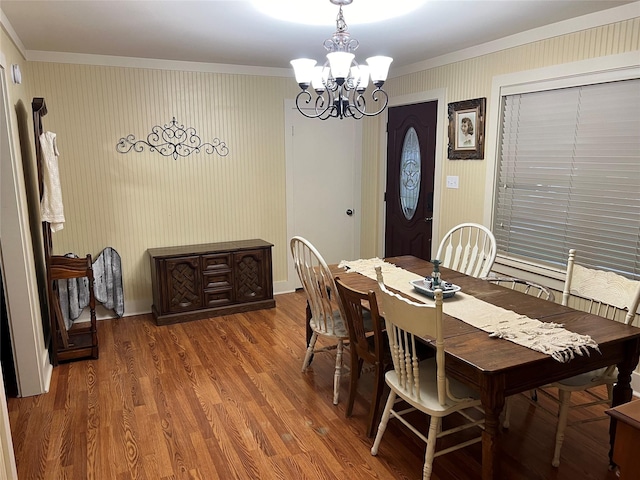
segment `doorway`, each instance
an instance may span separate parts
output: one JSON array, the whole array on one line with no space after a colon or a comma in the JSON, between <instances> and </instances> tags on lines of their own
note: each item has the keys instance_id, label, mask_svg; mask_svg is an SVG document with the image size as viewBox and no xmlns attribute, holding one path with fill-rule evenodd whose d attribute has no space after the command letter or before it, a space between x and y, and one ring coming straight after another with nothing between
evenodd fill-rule
<instances>
[{"instance_id":1,"label":"doorway","mask_svg":"<svg viewBox=\"0 0 640 480\"><path fill-rule=\"evenodd\" d=\"M324 121L304 117L295 107L293 101L285 101L285 126L287 185L287 248L289 289L300 287L288 246L289 239L296 234L309 240L320 252L328 264L337 263L342 260L358 258L360 253L361 155L362 134L360 121L331 119Z\"/></svg>"},{"instance_id":2,"label":"doorway","mask_svg":"<svg viewBox=\"0 0 640 480\"><path fill-rule=\"evenodd\" d=\"M385 256L413 255L426 260L431 260L434 210L438 100L391 107L389 107L387 129L387 158L385 198L386 207L385 228Z\"/></svg>"},{"instance_id":3,"label":"doorway","mask_svg":"<svg viewBox=\"0 0 640 480\"><path fill-rule=\"evenodd\" d=\"M0 362L5 392L7 397L18 397L18 386L12 346L11 335L5 295L2 266L0 261Z\"/></svg>"},{"instance_id":4,"label":"doorway","mask_svg":"<svg viewBox=\"0 0 640 480\"><path fill-rule=\"evenodd\" d=\"M29 114L21 100L12 105L8 96L6 61L4 56L0 51L0 156L3 160L0 166L0 186L2 209L0 216L0 260L4 274L3 282L14 361L16 372L19 396L39 395L47 391L52 371L43 332L32 240L28 220L24 174L20 156L13 148L14 138L10 111L16 112L18 126L28 127ZM29 138L27 133L22 132L24 138Z\"/></svg>"}]
</instances>

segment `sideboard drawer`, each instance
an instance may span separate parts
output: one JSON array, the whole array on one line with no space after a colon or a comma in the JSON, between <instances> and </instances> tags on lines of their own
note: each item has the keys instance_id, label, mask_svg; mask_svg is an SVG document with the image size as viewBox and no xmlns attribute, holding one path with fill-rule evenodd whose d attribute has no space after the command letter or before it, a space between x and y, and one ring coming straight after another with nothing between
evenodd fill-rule
<instances>
[{"instance_id":1,"label":"sideboard drawer","mask_svg":"<svg viewBox=\"0 0 640 480\"><path fill-rule=\"evenodd\" d=\"M203 271L218 270L224 270L231 271L231 253L225 253L221 254L202 255L202 267Z\"/></svg>"},{"instance_id":2,"label":"sideboard drawer","mask_svg":"<svg viewBox=\"0 0 640 480\"><path fill-rule=\"evenodd\" d=\"M233 301L233 292L230 287L229 289L220 291L205 292L205 307L212 308L231 304Z\"/></svg>"},{"instance_id":3,"label":"sideboard drawer","mask_svg":"<svg viewBox=\"0 0 640 480\"><path fill-rule=\"evenodd\" d=\"M203 277L203 288L206 290L212 289L231 288L233 283L232 278L232 271L226 272L204 272Z\"/></svg>"}]
</instances>

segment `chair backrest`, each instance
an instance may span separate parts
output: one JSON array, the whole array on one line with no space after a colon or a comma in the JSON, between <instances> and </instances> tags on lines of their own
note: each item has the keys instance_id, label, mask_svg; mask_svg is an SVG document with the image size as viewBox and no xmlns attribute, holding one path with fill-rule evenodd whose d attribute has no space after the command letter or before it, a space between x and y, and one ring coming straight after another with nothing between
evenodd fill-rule
<instances>
[{"instance_id":1,"label":"chair backrest","mask_svg":"<svg viewBox=\"0 0 640 480\"><path fill-rule=\"evenodd\" d=\"M526 280L512 277L484 277L483 279L495 284L503 286L540 298L551 301L555 301L555 297L552 291L546 287Z\"/></svg>"},{"instance_id":2,"label":"chair backrest","mask_svg":"<svg viewBox=\"0 0 640 480\"><path fill-rule=\"evenodd\" d=\"M640 303L640 281L632 280L615 273L587 268L575 263L576 249L570 249L567 265L567 272L563 291L562 304L566 306L572 296L583 300L583 310L611 319L615 319L618 312L626 312L624 323L629 325L633 322Z\"/></svg>"},{"instance_id":3,"label":"chair backrest","mask_svg":"<svg viewBox=\"0 0 640 480\"><path fill-rule=\"evenodd\" d=\"M403 392L407 397L420 400L419 369L419 361L416 349L416 337L423 337L428 336L436 339L436 352L437 372L436 379L439 403L444 406L448 400L445 367L444 342L442 323L442 292L439 288L435 292L435 304L420 304L409 300L389 290L385 285L380 267L376 267L377 278L381 293L381 299L394 369Z\"/></svg>"},{"instance_id":4,"label":"chair backrest","mask_svg":"<svg viewBox=\"0 0 640 480\"><path fill-rule=\"evenodd\" d=\"M442 240L439 246L436 257L441 262L441 266L448 268L476 277L483 277L487 276L492 267L496 257L497 250L495 237L489 229L482 225L473 223L463 223L449 230Z\"/></svg>"},{"instance_id":5,"label":"chair backrest","mask_svg":"<svg viewBox=\"0 0 640 480\"><path fill-rule=\"evenodd\" d=\"M313 321L317 330L328 335L336 335L336 322L344 317L342 307L332 274L322 256L308 240L298 236L294 236L289 243L294 262L295 268L306 294Z\"/></svg>"},{"instance_id":6,"label":"chair backrest","mask_svg":"<svg viewBox=\"0 0 640 480\"><path fill-rule=\"evenodd\" d=\"M382 363L384 358L385 344L383 334L382 320L379 313L375 291L362 292L351 288L346 285L337 277L335 282L342 304L350 340L350 348L354 348L360 357L370 363L378 362ZM368 311L371 318L374 337L374 352L370 351L367 332L369 331L365 326L365 311Z\"/></svg>"}]
</instances>

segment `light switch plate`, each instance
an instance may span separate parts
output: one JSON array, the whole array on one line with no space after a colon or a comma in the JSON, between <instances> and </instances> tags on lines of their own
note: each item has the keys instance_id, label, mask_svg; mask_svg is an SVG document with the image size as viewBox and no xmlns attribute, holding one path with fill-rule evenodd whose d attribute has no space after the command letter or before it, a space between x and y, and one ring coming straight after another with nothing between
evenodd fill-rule
<instances>
[{"instance_id":1,"label":"light switch plate","mask_svg":"<svg viewBox=\"0 0 640 480\"><path fill-rule=\"evenodd\" d=\"M459 177L457 176L447 176L446 179L446 184L447 188L456 189L460 188L459 187Z\"/></svg>"}]
</instances>

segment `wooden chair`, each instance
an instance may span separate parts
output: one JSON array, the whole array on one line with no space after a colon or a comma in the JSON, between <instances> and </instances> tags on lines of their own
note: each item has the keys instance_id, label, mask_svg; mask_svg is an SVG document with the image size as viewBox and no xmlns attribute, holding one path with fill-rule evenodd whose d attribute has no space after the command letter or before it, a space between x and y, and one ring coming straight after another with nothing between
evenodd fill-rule
<instances>
[{"instance_id":1,"label":"wooden chair","mask_svg":"<svg viewBox=\"0 0 640 480\"><path fill-rule=\"evenodd\" d=\"M337 405L339 398L339 390L342 371L342 360L344 345L349 339L349 335L342 307L332 274L323 258L316 248L307 240L296 235L290 241L290 247L297 273L304 289L311 314L309 324L313 333L309 341L301 372L305 373L315 353L328 352L336 350L333 403ZM334 341L331 345L316 349L316 343L319 337L324 337Z\"/></svg>"},{"instance_id":2,"label":"wooden chair","mask_svg":"<svg viewBox=\"0 0 640 480\"><path fill-rule=\"evenodd\" d=\"M631 280L615 273L587 268L575 263L575 250L571 249L569 253L566 278L563 291L562 304L566 306L571 302L572 307L614 320L624 317L623 323L630 325L634 322L640 301L640 281ZM596 370L555 382L539 391L559 404L558 419L556 435L556 442L552 465L557 468L560 462L560 454L568 421L568 408L582 408L605 403L611 406L613 385L617 382L617 369L615 365L607 368ZM571 394L576 391L586 391L594 401L571 405ZM606 384L608 394L605 399L589 389ZM590 418L575 421L574 424L609 418L604 414L602 417ZM558 390L557 397L546 390L549 386Z\"/></svg>"},{"instance_id":3,"label":"wooden chair","mask_svg":"<svg viewBox=\"0 0 640 480\"><path fill-rule=\"evenodd\" d=\"M389 339L394 369L385 374L386 383L391 389L371 452L376 456L390 416L395 417L427 444L422 479L427 480L431 477L433 458L481 441L481 435L436 452L435 448L437 439L468 428L475 427L483 428L484 420L475 418L470 414L469 409L480 409L480 400L478 394L461 383L446 376L445 369L445 358L442 320L442 291L438 288L435 293L435 305L419 304L406 299L388 290L384 284L380 267L376 269L380 289L387 334ZM419 362L415 345L420 342L419 338L427 336L435 338L436 357ZM431 416L427 438L405 418L405 414L417 410ZM467 423L442 431L442 418L456 412L465 418ZM394 404L398 396L412 407L401 411L394 409Z\"/></svg>"},{"instance_id":4,"label":"wooden chair","mask_svg":"<svg viewBox=\"0 0 640 480\"><path fill-rule=\"evenodd\" d=\"M473 223L463 223L449 230L442 240L437 251L436 258L441 261L441 266L455 270L474 277L483 277L487 276L492 267L496 257L497 250L495 237L489 229L482 225Z\"/></svg>"},{"instance_id":5,"label":"wooden chair","mask_svg":"<svg viewBox=\"0 0 640 480\"><path fill-rule=\"evenodd\" d=\"M482 279L492 283L523 292L523 293L527 294L550 301L555 301L555 297L552 291L546 287L539 284L522 279L511 277L496 277L489 276ZM510 417L512 406L512 398L506 398L503 422L502 423L504 428L508 429L510 426ZM532 401L537 401L537 391L533 389L530 393Z\"/></svg>"},{"instance_id":6,"label":"wooden chair","mask_svg":"<svg viewBox=\"0 0 640 480\"><path fill-rule=\"evenodd\" d=\"M363 363L366 362L374 367L374 380L373 393L369 410L367 428L367 436L372 437L378 418L378 413L384 385L384 373L391 362L388 342L379 313L375 292L370 290L366 293L349 288L336 277L335 282L342 302L349 333L351 368L351 378L346 413L347 417L351 416L357 389L357 385L362 372Z\"/></svg>"},{"instance_id":7,"label":"wooden chair","mask_svg":"<svg viewBox=\"0 0 640 480\"><path fill-rule=\"evenodd\" d=\"M540 298L551 301L555 301L555 296L551 290L544 286L522 279L511 277L483 277L483 279L492 283L516 290Z\"/></svg>"}]
</instances>

